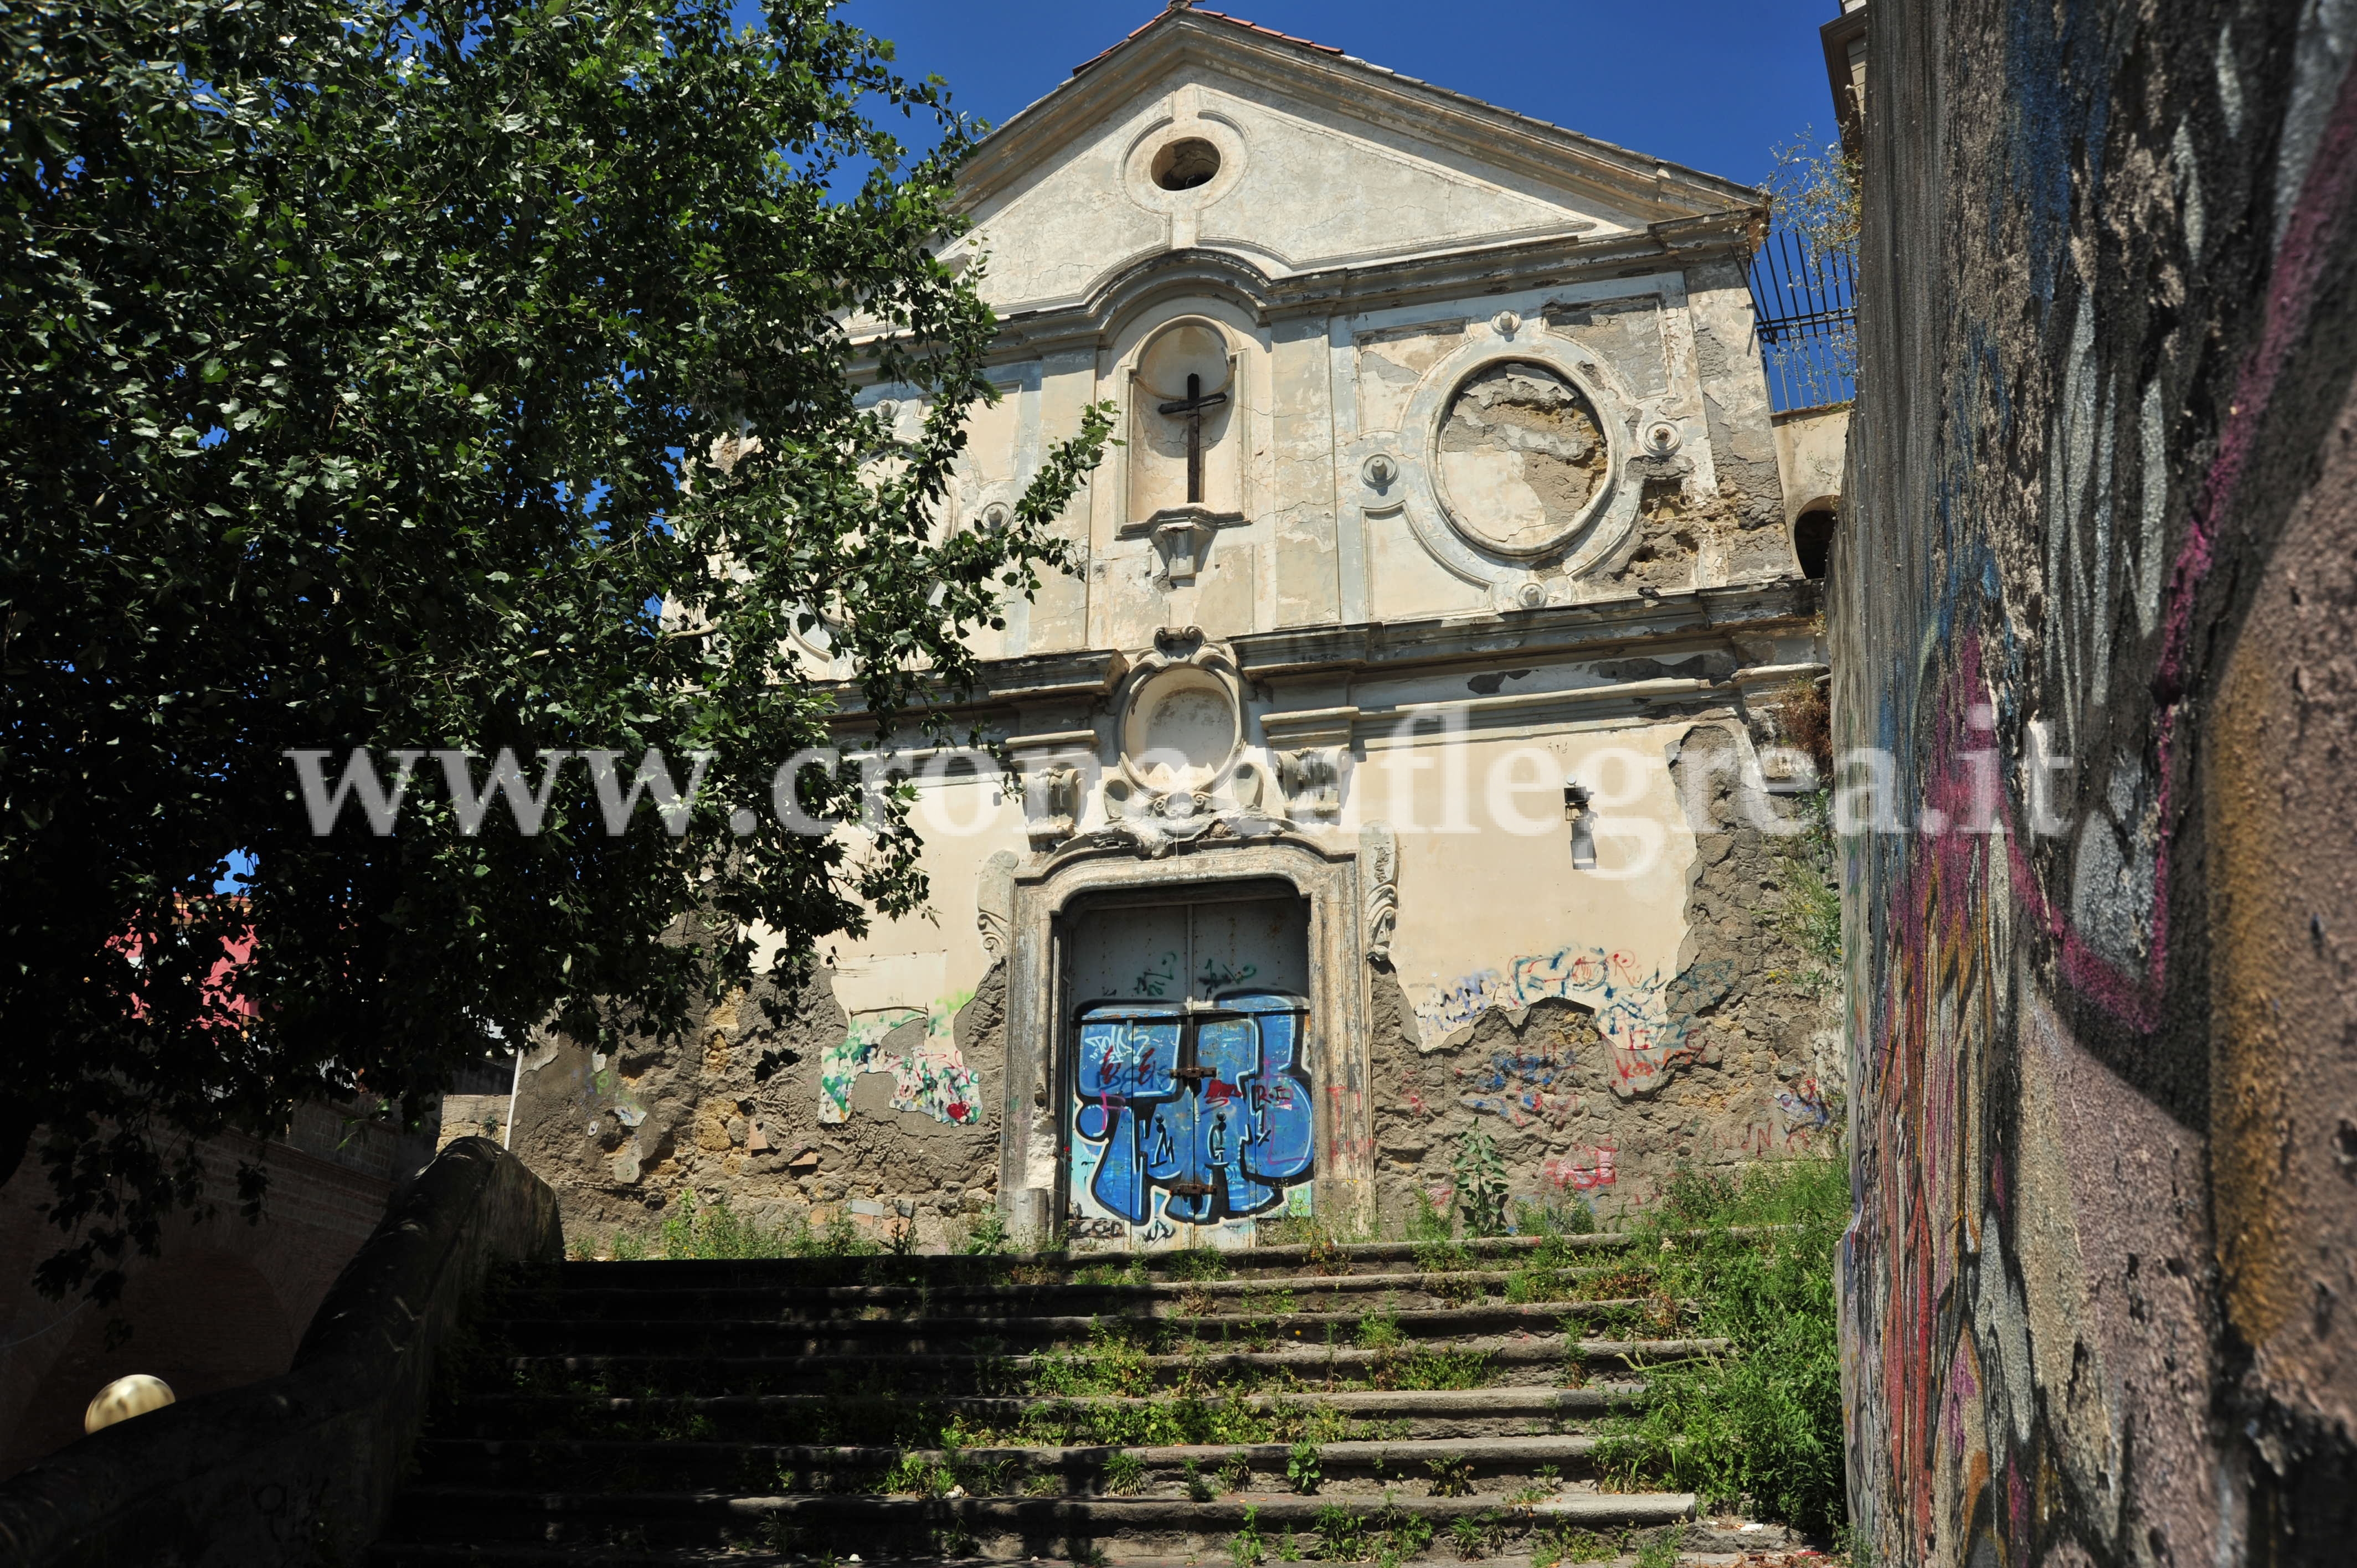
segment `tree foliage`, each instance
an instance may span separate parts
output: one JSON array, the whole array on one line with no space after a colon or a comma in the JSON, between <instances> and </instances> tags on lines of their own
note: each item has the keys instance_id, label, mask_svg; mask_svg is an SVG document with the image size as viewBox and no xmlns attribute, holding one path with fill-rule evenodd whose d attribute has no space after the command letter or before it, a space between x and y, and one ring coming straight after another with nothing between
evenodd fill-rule
<instances>
[{"instance_id":1,"label":"tree foliage","mask_svg":"<svg viewBox=\"0 0 2357 1568\"><path fill-rule=\"evenodd\" d=\"M791 638L827 642L879 727L971 682L968 634L1066 561L1055 524L1108 439L1101 410L1053 449L1004 529L975 530L943 510L996 324L973 286L932 256L957 227L949 179L977 130L822 0L775 0L763 27L737 31L717 0L15 0L0 11L5 332L0 332L0 961L1 1180L36 1149L73 1243L42 1267L46 1288L117 1291L126 1247L153 1248L162 1215L198 1196L195 1139L278 1128L301 1100L415 1099L460 1060L554 1018L576 1038L677 1035L699 996L748 977L757 928L793 946L923 901L914 839L890 800L872 837L794 835L769 810L779 759L829 739L833 670ZM326 749L330 784L352 747L468 750L478 784L504 747L536 789L539 752L616 752L623 788L644 748L713 757L683 832L668 832L642 797L630 832L609 837L587 767L559 768L542 832L524 836L500 808L468 833L429 759L385 837L350 810L332 836L314 838L285 751ZM801 798L822 815L858 802L855 779L811 770ZM877 379L909 389L898 435L858 402ZM210 894L233 851L253 856L242 899ZM918 156L880 124L897 114L938 145ZM224 980L224 950L251 932L252 959Z\"/></svg>"}]
</instances>

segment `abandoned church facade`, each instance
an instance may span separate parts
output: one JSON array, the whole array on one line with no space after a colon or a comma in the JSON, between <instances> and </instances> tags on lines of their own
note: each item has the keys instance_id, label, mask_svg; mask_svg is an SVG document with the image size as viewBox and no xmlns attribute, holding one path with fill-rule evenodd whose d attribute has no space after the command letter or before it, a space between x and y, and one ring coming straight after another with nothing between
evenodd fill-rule
<instances>
[{"instance_id":1,"label":"abandoned church facade","mask_svg":"<svg viewBox=\"0 0 2357 1568\"><path fill-rule=\"evenodd\" d=\"M772 1223L834 1221L952 1247L992 1208L1019 1235L1094 1248L1248 1243L1277 1226L1392 1231L1420 1199L1448 1210L1467 1180L1540 1208L1642 1202L1673 1169L1804 1150L1833 1136L1840 1053L1829 979L1785 938L1823 642L1790 524L1825 499L1782 473L1743 272L1765 214L1757 192L1543 124L1217 14L1174 7L997 131L962 174L974 228L951 248L1002 317L997 403L978 413L950 526L989 527L1089 403L1116 403L1123 438L1062 523L1080 569L1008 607L966 719L1003 739L1021 775L915 751L932 910L828 944L780 1032L748 997L722 1001L693 1049L609 1058L550 1041L520 1071L514 1147L559 1187L576 1238L639 1225L690 1191ZM868 391L888 421L923 416L906 388ZM759 1082L753 1063L782 1046L795 1065Z\"/></svg>"}]
</instances>

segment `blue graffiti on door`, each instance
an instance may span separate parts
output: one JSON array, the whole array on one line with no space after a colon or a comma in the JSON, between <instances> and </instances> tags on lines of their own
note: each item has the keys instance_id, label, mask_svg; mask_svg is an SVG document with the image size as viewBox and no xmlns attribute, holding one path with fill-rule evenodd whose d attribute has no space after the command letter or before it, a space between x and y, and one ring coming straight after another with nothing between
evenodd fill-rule
<instances>
[{"instance_id":1,"label":"blue graffiti on door","mask_svg":"<svg viewBox=\"0 0 2357 1568\"><path fill-rule=\"evenodd\" d=\"M1135 1226L1147 1223L1162 1191L1161 1215L1172 1222L1202 1224L1277 1211L1314 1164L1313 1101L1302 1054L1306 1015L1297 998L1258 993L1222 997L1212 1012L1189 1016L1176 1004L1117 1003L1091 1007L1080 1018L1073 1131L1094 1158L1075 1160L1075 1174L1092 1164L1084 1189L1102 1209Z\"/></svg>"}]
</instances>

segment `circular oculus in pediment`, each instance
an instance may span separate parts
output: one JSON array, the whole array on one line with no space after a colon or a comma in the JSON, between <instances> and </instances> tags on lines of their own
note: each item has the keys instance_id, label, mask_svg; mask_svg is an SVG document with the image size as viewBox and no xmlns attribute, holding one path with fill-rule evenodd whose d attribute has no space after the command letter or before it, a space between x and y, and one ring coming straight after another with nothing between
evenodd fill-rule
<instances>
[{"instance_id":1,"label":"circular oculus in pediment","mask_svg":"<svg viewBox=\"0 0 2357 1568\"><path fill-rule=\"evenodd\" d=\"M1224 773L1233 762L1240 746L1242 725L1235 693L1218 675L1198 668L1178 666L1158 672L1141 683L1133 693L1123 728L1124 767L1140 785L1161 792L1200 789Z\"/></svg>"},{"instance_id":2,"label":"circular oculus in pediment","mask_svg":"<svg viewBox=\"0 0 2357 1568\"><path fill-rule=\"evenodd\" d=\"M1193 189L1210 183L1218 174L1223 160L1220 150L1212 142L1192 135L1171 142L1156 153L1151 166L1151 179L1162 190L1177 192Z\"/></svg>"},{"instance_id":3,"label":"circular oculus in pediment","mask_svg":"<svg viewBox=\"0 0 2357 1568\"><path fill-rule=\"evenodd\" d=\"M1162 122L1142 132L1123 156L1121 183L1127 197L1146 210L1167 214L1200 213L1232 192L1249 165L1248 148L1237 127L1222 115L1206 113Z\"/></svg>"},{"instance_id":4,"label":"circular oculus in pediment","mask_svg":"<svg viewBox=\"0 0 2357 1568\"><path fill-rule=\"evenodd\" d=\"M1594 404L1580 388L1552 367L1526 360L1507 360L1482 366L1459 384L1442 420L1437 445L1437 485L1452 526L1474 544L1509 556L1540 556L1562 546L1583 526L1608 479L1609 446Z\"/></svg>"}]
</instances>

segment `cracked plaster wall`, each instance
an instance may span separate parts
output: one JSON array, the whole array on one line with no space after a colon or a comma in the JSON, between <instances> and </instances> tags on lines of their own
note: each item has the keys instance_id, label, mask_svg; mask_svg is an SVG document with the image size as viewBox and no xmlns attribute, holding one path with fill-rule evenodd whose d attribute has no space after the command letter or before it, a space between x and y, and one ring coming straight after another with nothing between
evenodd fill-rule
<instances>
[{"instance_id":1,"label":"cracked plaster wall","mask_svg":"<svg viewBox=\"0 0 2357 1568\"><path fill-rule=\"evenodd\" d=\"M1561 984L1570 966L1549 953L1539 969L1512 966L1487 991L1440 993L1413 981L1414 953L1374 975L1371 1054L1379 1214L1395 1230L1415 1209L1416 1193L1445 1211L1454 1198L1454 1164L1468 1132L1480 1127L1498 1146L1513 1203L1562 1209L1582 1202L1601 1216L1654 1201L1677 1168L1721 1169L1750 1160L1827 1153L1836 1146L1843 1102L1837 981L1795 945L1783 920L1796 851L1762 832L1737 800L1735 724L1733 719L1666 727L1678 753L1663 776L1664 795L1699 805L1704 829L1664 876L1674 911L1656 926L1650 947L1620 902L1583 897L1595 885L1559 871L1499 878L1518 908L1567 896L1570 962L1590 964L1602 984L1579 990ZM1434 925L1463 920L1465 906L1435 898ZM1658 1042L1632 1053L1629 1028L1641 1018ZM1772 711L1752 714L1762 741L1779 738ZM1682 826L1663 799L1662 820Z\"/></svg>"}]
</instances>

